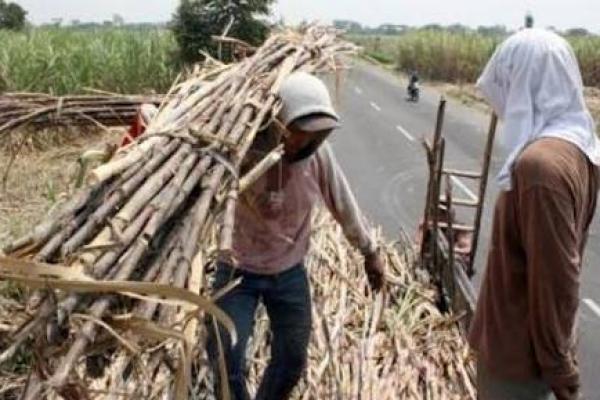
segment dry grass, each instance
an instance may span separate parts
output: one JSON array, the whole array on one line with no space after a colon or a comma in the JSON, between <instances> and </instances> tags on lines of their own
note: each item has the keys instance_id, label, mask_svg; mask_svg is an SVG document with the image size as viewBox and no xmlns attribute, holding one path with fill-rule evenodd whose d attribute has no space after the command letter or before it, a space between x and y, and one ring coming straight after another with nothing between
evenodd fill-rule
<instances>
[{"instance_id":1,"label":"dry grass","mask_svg":"<svg viewBox=\"0 0 600 400\"><path fill-rule=\"evenodd\" d=\"M23 135L21 132L15 132L12 138L4 140L0 148L0 247L25 233L47 213L54 204L73 190L74 179L78 171L77 159L84 151L93 148L101 148L107 143L114 142L120 136L115 132L85 132L74 130L67 130ZM1 177L4 177L15 152L18 152L8 172L5 188L2 187Z\"/></svg>"}]
</instances>

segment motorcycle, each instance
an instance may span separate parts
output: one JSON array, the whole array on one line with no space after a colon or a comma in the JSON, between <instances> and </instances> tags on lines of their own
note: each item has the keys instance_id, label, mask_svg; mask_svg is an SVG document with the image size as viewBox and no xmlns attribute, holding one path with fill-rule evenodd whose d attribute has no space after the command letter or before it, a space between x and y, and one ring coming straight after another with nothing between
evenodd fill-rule
<instances>
[{"instance_id":1,"label":"motorcycle","mask_svg":"<svg viewBox=\"0 0 600 400\"><path fill-rule=\"evenodd\" d=\"M409 85L407 89L407 95L408 93L407 101L416 103L419 101L420 95L420 88L418 83L416 82L409 84Z\"/></svg>"}]
</instances>

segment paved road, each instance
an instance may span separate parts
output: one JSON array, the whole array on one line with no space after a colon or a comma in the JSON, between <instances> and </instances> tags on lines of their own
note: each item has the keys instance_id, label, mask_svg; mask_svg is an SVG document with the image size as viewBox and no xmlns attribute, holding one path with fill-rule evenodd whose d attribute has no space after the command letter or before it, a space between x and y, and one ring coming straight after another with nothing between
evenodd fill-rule
<instances>
[{"instance_id":1,"label":"paved road","mask_svg":"<svg viewBox=\"0 0 600 400\"><path fill-rule=\"evenodd\" d=\"M337 97L344 127L332 137L334 148L363 209L374 221L383 226L385 232L392 238L402 229L413 236L423 212L427 173L424 151L419 141L423 137L431 137L440 94L432 89L425 89L420 104L407 103L404 99L406 83L388 72L360 61L346 76ZM581 292L580 333L580 355L586 399L600 400L600 277L598 266L600 261L599 218L593 223L587 251ZM480 169L489 118L481 112L452 101L448 101L445 127L446 145L446 167L462 169ZM497 191L492 179L486 198L480 249L476 262L479 272L483 269L492 220L492 211ZM492 177L498 171L505 154L500 143L496 143L491 169ZM458 181L455 185L457 192L461 187L462 197L474 196L476 189L472 182ZM477 287L480 278L474 278Z\"/></svg>"}]
</instances>

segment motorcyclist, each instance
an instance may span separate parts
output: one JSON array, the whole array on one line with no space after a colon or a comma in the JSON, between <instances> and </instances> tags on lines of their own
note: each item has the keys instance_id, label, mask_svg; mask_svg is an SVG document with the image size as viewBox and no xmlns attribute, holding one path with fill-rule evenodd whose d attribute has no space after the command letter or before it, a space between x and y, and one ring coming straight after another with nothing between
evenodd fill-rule
<instances>
[{"instance_id":1,"label":"motorcyclist","mask_svg":"<svg viewBox=\"0 0 600 400\"><path fill-rule=\"evenodd\" d=\"M413 70L410 74L408 87L407 88L408 96L409 100L413 101L417 101L419 97L419 83L420 79L418 74L416 70Z\"/></svg>"}]
</instances>

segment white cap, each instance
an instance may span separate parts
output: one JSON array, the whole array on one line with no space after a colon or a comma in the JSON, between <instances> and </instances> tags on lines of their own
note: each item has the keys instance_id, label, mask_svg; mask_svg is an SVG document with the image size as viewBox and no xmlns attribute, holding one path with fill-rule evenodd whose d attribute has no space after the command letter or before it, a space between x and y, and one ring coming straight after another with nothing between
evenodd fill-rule
<instances>
[{"instance_id":1,"label":"white cap","mask_svg":"<svg viewBox=\"0 0 600 400\"><path fill-rule=\"evenodd\" d=\"M282 101L282 109L279 116L283 124L287 126L293 123L297 123L301 129L308 131L319 131L338 128L339 117L333 107L328 89L322 81L313 75L303 72L294 72L283 83L279 91L279 95Z\"/></svg>"}]
</instances>

